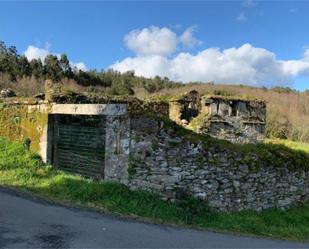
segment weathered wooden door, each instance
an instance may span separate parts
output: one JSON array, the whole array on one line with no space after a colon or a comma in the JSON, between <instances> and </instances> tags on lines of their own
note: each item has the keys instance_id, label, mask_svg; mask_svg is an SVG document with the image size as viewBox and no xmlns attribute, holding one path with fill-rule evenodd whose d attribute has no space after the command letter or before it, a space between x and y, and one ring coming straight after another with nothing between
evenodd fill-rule
<instances>
[{"instance_id":1,"label":"weathered wooden door","mask_svg":"<svg viewBox=\"0 0 309 249\"><path fill-rule=\"evenodd\" d=\"M88 177L100 179L104 178L105 145L105 116L70 115L56 114L58 115L53 115L53 129L52 164L60 169L71 172L80 174Z\"/></svg>"}]
</instances>

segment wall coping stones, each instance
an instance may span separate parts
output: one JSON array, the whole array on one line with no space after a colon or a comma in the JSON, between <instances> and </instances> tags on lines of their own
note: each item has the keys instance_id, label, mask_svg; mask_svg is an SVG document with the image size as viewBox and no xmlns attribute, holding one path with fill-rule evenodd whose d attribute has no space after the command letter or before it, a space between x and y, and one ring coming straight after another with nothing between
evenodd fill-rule
<instances>
[{"instance_id":1,"label":"wall coping stones","mask_svg":"<svg viewBox=\"0 0 309 249\"><path fill-rule=\"evenodd\" d=\"M115 116L121 115L125 115L128 113L128 109L127 104L53 104L51 110L50 114L62 114L83 115L117 115Z\"/></svg>"}]
</instances>

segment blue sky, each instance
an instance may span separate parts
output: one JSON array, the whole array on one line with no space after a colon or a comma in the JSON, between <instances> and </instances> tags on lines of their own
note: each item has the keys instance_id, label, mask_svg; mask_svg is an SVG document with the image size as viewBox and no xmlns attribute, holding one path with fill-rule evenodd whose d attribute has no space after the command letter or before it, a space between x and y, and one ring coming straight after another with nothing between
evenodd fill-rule
<instances>
[{"instance_id":1,"label":"blue sky","mask_svg":"<svg viewBox=\"0 0 309 249\"><path fill-rule=\"evenodd\" d=\"M15 45L21 54L30 46L47 50L52 53L67 53L72 62L83 62L88 69L97 68L109 68L112 64L115 69L122 71L132 69L141 74L152 76L156 73L169 76L171 79L188 81L193 80L243 83L247 78L248 84L273 86L281 84L291 86L301 90L309 88L309 56L303 55L309 47L309 2L303 1L246 1L116 1L0 1L0 40L4 41L9 45ZM152 49L150 52L145 50L158 35L171 31L176 37L176 41L171 49L163 53ZM163 36L157 41L160 46L169 45L173 36ZM187 30L193 44L189 44L181 41L183 33ZM199 66L199 60L204 67L186 72L183 68L188 69L192 65ZM252 64L244 71L244 66L249 60ZM254 77L249 76L249 72L258 71ZM130 40L123 41L127 34L131 34ZM234 52L223 52L231 48L236 48ZM154 69L149 69L155 60ZM234 74L238 69L241 76ZM259 61L251 62L257 56ZM277 68L284 64L284 70ZM145 39L141 41L141 33ZM209 51L210 47L217 49ZM191 72L193 77L187 77ZM139 44L138 48L132 43ZM260 47L266 51L258 50ZM267 76L271 79L268 83ZM204 51L202 55L196 56Z\"/></svg>"}]
</instances>

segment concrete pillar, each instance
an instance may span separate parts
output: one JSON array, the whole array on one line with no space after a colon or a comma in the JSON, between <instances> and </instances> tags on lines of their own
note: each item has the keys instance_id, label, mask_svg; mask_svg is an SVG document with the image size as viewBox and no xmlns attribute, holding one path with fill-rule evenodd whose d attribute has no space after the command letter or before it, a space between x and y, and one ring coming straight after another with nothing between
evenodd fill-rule
<instances>
[{"instance_id":1,"label":"concrete pillar","mask_svg":"<svg viewBox=\"0 0 309 249\"><path fill-rule=\"evenodd\" d=\"M43 161L44 162L48 164L52 164L52 150L54 131L53 126L54 128L54 122L53 117L52 115L48 115L48 119L47 123L43 129L43 131L42 135L40 139L40 154Z\"/></svg>"},{"instance_id":2,"label":"concrete pillar","mask_svg":"<svg viewBox=\"0 0 309 249\"><path fill-rule=\"evenodd\" d=\"M120 182L126 184L128 181L128 168L130 148L130 119L128 115L123 115L119 116L113 115L108 115L106 119L105 157L105 175L104 179L114 181Z\"/></svg>"}]
</instances>

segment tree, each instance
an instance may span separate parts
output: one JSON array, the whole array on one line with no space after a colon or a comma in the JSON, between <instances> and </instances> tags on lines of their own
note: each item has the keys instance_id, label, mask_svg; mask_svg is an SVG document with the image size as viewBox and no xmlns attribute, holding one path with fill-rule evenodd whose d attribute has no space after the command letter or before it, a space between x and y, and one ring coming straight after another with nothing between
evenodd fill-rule
<instances>
[{"instance_id":1,"label":"tree","mask_svg":"<svg viewBox=\"0 0 309 249\"><path fill-rule=\"evenodd\" d=\"M134 71L129 71L121 75L119 72L117 75L118 76L114 78L113 81L111 89L111 94L116 95L132 95L134 94L133 87L134 75Z\"/></svg>"},{"instance_id":2,"label":"tree","mask_svg":"<svg viewBox=\"0 0 309 249\"><path fill-rule=\"evenodd\" d=\"M62 75L61 75L62 77L61 78L65 77L68 78L72 78L73 74L72 69L70 65L70 63L66 54L62 54L59 61L59 65L62 71Z\"/></svg>"},{"instance_id":3,"label":"tree","mask_svg":"<svg viewBox=\"0 0 309 249\"><path fill-rule=\"evenodd\" d=\"M36 79L43 77L43 65L41 60L39 59L34 59L30 61L30 66L32 75L36 77L34 78L38 78Z\"/></svg>"},{"instance_id":4,"label":"tree","mask_svg":"<svg viewBox=\"0 0 309 249\"><path fill-rule=\"evenodd\" d=\"M44 61L44 65L43 70L45 77L50 79L56 82L61 80L61 79L63 75L61 66L59 61L58 60L57 56L53 55L47 55Z\"/></svg>"},{"instance_id":5,"label":"tree","mask_svg":"<svg viewBox=\"0 0 309 249\"><path fill-rule=\"evenodd\" d=\"M31 68L30 64L27 58L23 55L19 57L18 62L18 73L20 77L27 76L31 76L32 71Z\"/></svg>"},{"instance_id":6,"label":"tree","mask_svg":"<svg viewBox=\"0 0 309 249\"><path fill-rule=\"evenodd\" d=\"M50 79L55 82L58 82L64 79L72 79L82 86L96 86L109 87L111 93L119 95L129 95L134 94L133 87L144 87L149 92L154 92L159 91L164 88L169 88L181 85L178 83L172 82L167 78L162 78L158 76L152 79L136 76L133 70L125 73L121 73L113 70L103 71L89 70L85 72L72 69L70 62L66 54L63 54L59 57L51 54L45 57L44 63L39 59L34 59L30 61L23 55L19 55L15 46L7 47L4 42L0 41L0 72L6 75L11 82L18 82L18 78L34 78L39 81Z\"/></svg>"},{"instance_id":7,"label":"tree","mask_svg":"<svg viewBox=\"0 0 309 249\"><path fill-rule=\"evenodd\" d=\"M0 72L8 73L9 74L12 81L15 81L18 74L18 57L16 47L12 46L10 47L6 47L4 43L5 42L0 42Z\"/></svg>"}]
</instances>

